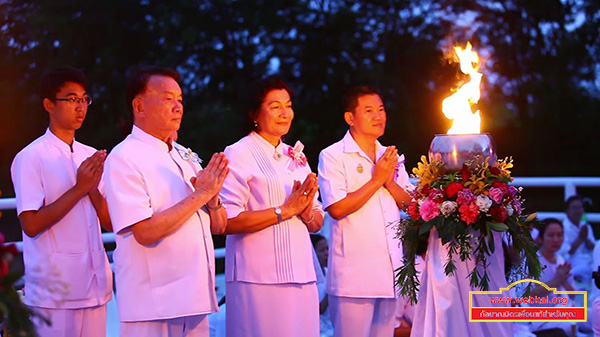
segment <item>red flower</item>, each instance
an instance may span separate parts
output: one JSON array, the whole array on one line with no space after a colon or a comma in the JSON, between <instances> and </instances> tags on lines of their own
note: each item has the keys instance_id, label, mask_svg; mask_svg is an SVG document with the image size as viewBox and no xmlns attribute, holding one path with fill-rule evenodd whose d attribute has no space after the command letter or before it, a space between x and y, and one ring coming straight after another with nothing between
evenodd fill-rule
<instances>
[{"instance_id":1,"label":"red flower","mask_svg":"<svg viewBox=\"0 0 600 337\"><path fill-rule=\"evenodd\" d=\"M463 164L463 166L460 172L461 172L461 176L463 181L465 181L469 180L470 175L471 175L469 170L466 164Z\"/></svg>"},{"instance_id":2,"label":"red flower","mask_svg":"<svg viewBox=\"0 0 600 337\"><path fill-rule=\"evenodd\" d=\"M3 259L1 259L0 262L0 278L1 278L5 276L9 273L10 266L9 262Z\"/></svg>"},{"instance_id":3,"label":"red flower","mask_svg":"<svg viewBox=\"0 0 600 337\"><path fill-rule=\"evenodd\" d=\"M489 167L490 173L492 173L494 175L499 176L501 172L498 168L494 167Z\"/></svg>"},{"instance_id":4,"label":"red flower","mask_svg":"<svg viewBox=\"0 0 600 337\"><path fill-rule=\"evenodd\" d=\"M492 187L494 187L498 188L505 194L509 193L508 192L508 184L505 182L498 181L494 181L492 185Z\"/></svg>"},{"instance_id":5,"label":"red flower","mask_svg":"<svg viewBox=\"0 0 600 337\"><path fill-rule=\"evenodd\" d=\"M496 220L501 223L504 223L507 219L507 212L504 206L502 205L501 205L497 207L492 207L490 210L490 215Z\"/></svg>"},{"instance_id":6,"label":"red flower","mask_svg":"<svg viewBox=\"0 0 600 337\"><path fill-rule=\"evenodd\" d=\"M412 219L414 220L418 220L420 219L420 215L418 210L417 203L417 202L412 201L414 202L411 202L408 208L408 212Z\"/></svg>"},{"instance_id":7,"label":"red flower","mask_svg":"<svg viewBox=\"0 0 600 337\"><path fill-rule=\"evenodd\" d=\"M442 191L438 189L430 189L428 194L429 198L437 203L440 203L444 201L444 195Z\"/></svg>"},{"instance_id":8,"label":"red flower","mask_svg":"<svg viewBox=\"0 0 600 337\"><path fill-rule=\"evenodd\" d=\"M428 195L429 193L430 188L429 184L425 184L427 185L423 186L422 190L422 194L424 195Z\"/></svg>"},{"instance_id":9,"label":"red flower","mask_svg":"<svg viewBox=\"0 0 600 337\"><path fill-rule=\"evenodd\" d=\"M453 198L458 192L459 191L463 189L463 185L462 184L457 182L453 182L447 186L446 191L445 191L448 198Z\"/></svg>"},{"instance_id":10,"label":"red flower","mask_svg":"<svg viewBox=\"0 0 600 337\"><path fill-rule=\"evenodd\" d=\"M477 219L479 214L479 207L473 202L470 203L461 205L459 208L460 218L463 221L467 223L467 225L476 222Z\"/></svg>"}]
</instances>

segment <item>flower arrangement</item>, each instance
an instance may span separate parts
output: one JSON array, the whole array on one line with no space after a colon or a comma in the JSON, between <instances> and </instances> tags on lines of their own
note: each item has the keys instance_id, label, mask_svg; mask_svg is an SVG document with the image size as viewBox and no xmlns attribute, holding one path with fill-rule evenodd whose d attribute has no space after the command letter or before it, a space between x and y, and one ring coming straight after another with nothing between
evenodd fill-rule
<instances>
[{"instance_id":1,"label":"flower arrangement","mask_svg":"<svg viewBox=\"0 0 600 337\"><path fill-rule=\"evenodd\" d=\"M23 303L19 294L15 289L13 284L22 276L22 273L10 271L10 264L14 257L18 252L14 243L9 244L5 244L4 237L0 232L0 320L2 328L6 332L11 336L36 336L35 328L31 318L36 317L49 324L48 320L37 313Z\"/></svg>"},{"instance_id":2,"label":"flower arrangement","mask_svg":"<svg viewBox=\"0 0 600 337\"><path fill-rule=\"evenodd\" d=\"M515 277L539 278L541 267L537 254L537 247L530 236L530 227L537 222L535 213L528 216L523 215L522 189L509 185L512 180L510 169L514 166L510 157L499 161L493 165L489 165L488 158L482 160L480 155L466 162L460 170L448 170L442 161L428 162L423 155L421 161L413 171L413 177L417 178L418 184L413 193L413 200L408 207L409 218L402 219L398 227L398 234L403 243L404 255L404 264L396 271L397 283L403 296L407 296L412 303L416 303L419 283L415 266L415 258L419 243L426 241L431 230L435 228L443 245L447 245L448 252L444 271L447 276L453 274L456 269L455 260L457 254L461 261L475 259L476 266L468 276L471 286L483 290L488 290L489 284L487 257L495 251L495 247L492 231L509 233L510 247L522 261L518 262L514 273Z\"/></svg>"}]
</instances>

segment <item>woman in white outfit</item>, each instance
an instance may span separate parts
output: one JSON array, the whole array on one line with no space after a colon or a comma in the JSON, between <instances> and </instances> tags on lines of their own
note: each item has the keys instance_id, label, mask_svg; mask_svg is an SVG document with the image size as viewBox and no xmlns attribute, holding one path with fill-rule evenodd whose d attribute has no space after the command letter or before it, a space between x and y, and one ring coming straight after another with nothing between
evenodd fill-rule
<instances>
[{"instance_id":1,"label":"woman in white outfit","mask_svg":"<svg viewBox=\"0 0 600 337\"><path fill-rule=\"evenodd\" d=\"M226 331L229 337L237 336L244 337L319 336L319 304L312 248L309 233L321 230L323 215L322 207L317 200L317 179L307 163L300 143L293 147L283 143L281 138L288 133L294 116L291 97L293 92L284 81L274 77L270 77L253 86L248 110L253 128L249 134L225 149L225 153L229 160L230 173L225 181L221 195L228 214L226 266L226 290L227 294Z\"/></svg>"}]
</instances>

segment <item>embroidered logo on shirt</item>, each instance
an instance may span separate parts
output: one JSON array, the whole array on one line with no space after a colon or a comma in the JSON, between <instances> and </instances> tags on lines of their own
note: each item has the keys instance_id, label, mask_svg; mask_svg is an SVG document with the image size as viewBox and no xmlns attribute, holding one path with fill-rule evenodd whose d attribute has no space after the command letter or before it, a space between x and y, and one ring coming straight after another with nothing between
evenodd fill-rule
<instances>
[{"instance_id":1,"label":"embroidered logo on shirt","mask_svg":"<svg viewBox=\"0 0 600 337\"><path fill-rule=\"evenodd\" d=\"M185 148L179 144L175 144L175 148L183 159L187 161L188 160L190 160L195 163L200 164L202 163L202 159L194 152L189 148Z\"/></svg>"},{"instance_id":2,"label":"embroidered logo on shirt","mask_svg":"<svg viewBox=\"0 0 600 337\"><path fill-rule=\"evenodd\" d=\"M358 164L356 169L359 174L362 173L363 173L364 170L362 164L358 163L360 164Z\"/></svg>"}]
</instances>

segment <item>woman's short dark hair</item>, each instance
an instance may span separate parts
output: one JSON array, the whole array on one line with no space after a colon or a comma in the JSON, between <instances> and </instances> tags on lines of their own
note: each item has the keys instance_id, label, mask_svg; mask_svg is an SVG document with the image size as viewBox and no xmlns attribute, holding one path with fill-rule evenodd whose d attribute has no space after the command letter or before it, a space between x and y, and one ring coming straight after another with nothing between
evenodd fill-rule
<instances>
[{"instance_id":1,"label":"woman's short dark hair","mask_svg":"<svg viewBox=\"0 0 600 337\"><path fill-rule=\"evenodd\" d=\"M290 96L290 100L293 100L294 92L283 78L273 75L257 81L250 86L249 89L246 105L247 116L244 128L248 132L256 130L254 121L258 118L261 106L265 98L270 91L282 89L287 91L288 95Z\"/></svg>"},{"instance_id":2,"label":"woman's short dark hair","mask_svg":"<svg viewBox=\"0 0 600 337\"><path fill-rule=\"evenodd\" d=\"M583 205L583 197L582 197L579 195L571 195L565 202L565 210L568 210L572 202L573 203L575 201L580 201Z\"/></svg>"},{"instance_id":3,"label":"woman's short dark hair","mask_svg":"<svg viewBox=\"0 0 600 337\"><path fill-rule=\"evenodd\" d=\"M69 67L58 67L44 74L41 79L40 86L40 95L42 99L47 98L53 100L66 82L72 82L81 85L87 92L88 86L88 81L85 75L80 70Z\"/></svg>"},{"instance_id":4,"label":"woman's short dark hair","mask_svg":"<svg viewBox=\"0 0 600 337\"><path fill-rule=\"evenodd\" d=\"M543 237L547 228L552 224L557 224L564 230L562 222L556 218L545 218L540 224L539 229L538 227L539 232L539 236L540 240L543 240Z\"/></svg>"},{"instance_id":5,"label":"woman's short dark hair","mask_svg":"<svg viewBox=\"0 0 600 337\"><path fill-rule=\"evenodd\" d=\"M133 110L132 101L138 95L145 92L150 77L156 75L169 77L175 80L179 84L181 81L181 76L176 70L169 68L165 68L153 66L140 68L130 79L126 89L126 99L127 107L131 114L133 120Z\"/></svg>"},{"instance_id":6,"label":"woman's short dark hair","mask_svg":"<svg viewBox=\"0 0 600 337\"><path fill-rule=\"evenodd\" d=\"M341 102L344 112L355 112L355 110L358 105L358 99L363 96L367 95L376 94L382 99L381 95L379 91L376 87L368 85L362 85L358 86L352 87L346 91L342 98L342 102Z\"/></svg>"},{"instance_id":7,"label":"woman's short dark hair","mask_svg":"<svg viewBox=\"0 0 600 337\"><path fill-rule=\"evenodd\" d=\"M317 243L321 241L321 240L325 240L327 239L323 236L319 234L310 234L311 244L312 242L313 247L316 247Z\"/></svg>"}]
</instances>

